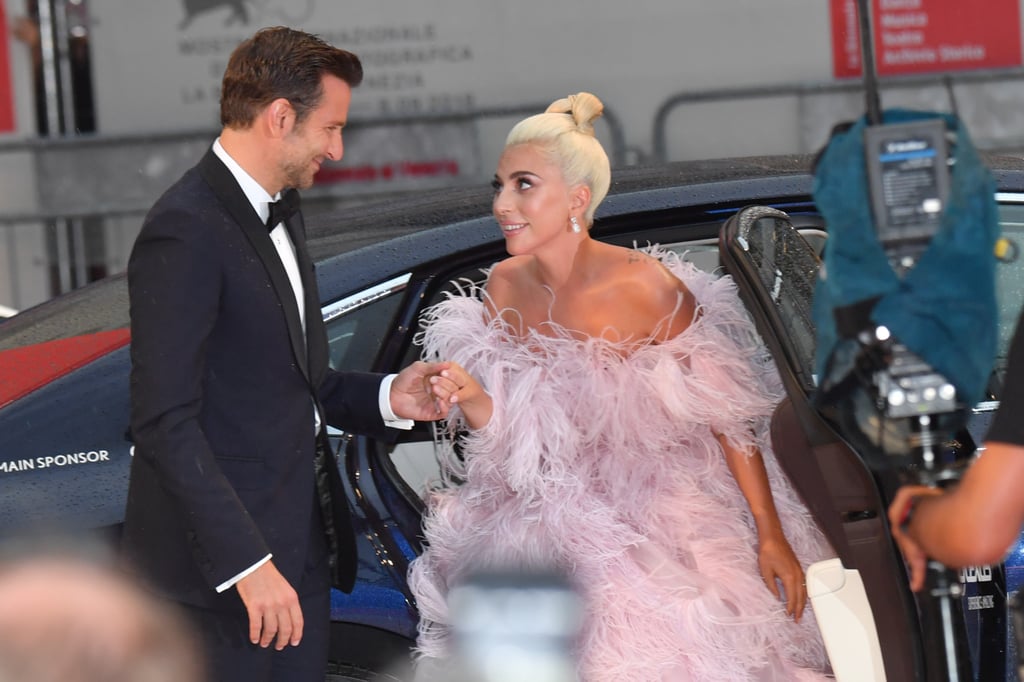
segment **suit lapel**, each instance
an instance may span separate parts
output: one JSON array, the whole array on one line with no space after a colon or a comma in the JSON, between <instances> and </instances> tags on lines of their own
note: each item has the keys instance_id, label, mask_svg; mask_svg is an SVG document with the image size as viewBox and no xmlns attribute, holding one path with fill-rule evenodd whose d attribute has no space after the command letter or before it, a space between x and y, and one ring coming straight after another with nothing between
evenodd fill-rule
<instances>
[{"instance_id":1,"label":"suit lapel","mask_svg":"<svg viewBox=\"0 0 1024 682\"><path fill-rule=\"evenodd\" d=\"M318 386L327 367L328 348L320 304L315 268L309 255L303 218L301 211L297 211L285 224L296 250L296 256L305 295L306 317L306 333L309 374L313 386Z\"/></svg>"},{"instance_id":2,"label":"suit lapel","mask_svg":"<svg viewBox=\"0 0 1024 682\"><path fill-rule=\"evenodd\" d=\"M231 173L211 149L199 162L200 173L209 184L253 247L265 268L273 288L280 302L285 317L291 344L298 365L308 380L310 379L306 346L294 292L283 265L266 228ZM310 290L306 270L299 259L299 265L306 294L307 308L307 325L310 319L308 314ZM300 249L293 233L297 254ZM316 319L320 317L318 305ZM301 250L305 252L304 242ZM315 287L312 293L316 295Z\"/></svg>"}]
</instances>

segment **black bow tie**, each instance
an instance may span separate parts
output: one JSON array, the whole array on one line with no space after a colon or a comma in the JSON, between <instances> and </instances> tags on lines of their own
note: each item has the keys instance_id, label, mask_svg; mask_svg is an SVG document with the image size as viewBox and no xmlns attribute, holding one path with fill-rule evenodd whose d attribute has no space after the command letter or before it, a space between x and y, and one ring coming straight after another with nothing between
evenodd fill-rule
<instances>
[{"instance_id":1,"label":"black bow tie","mask_svg":"<svg viewBox=\"0 0 1024 682\"><path fill-rule=\"evenodd\" d=\"M272 231L279 223L288 221L299 209L300 205L298 192L294 189L288 189L281 196L280 200L268 203L269 213L266 223L268 231Z\"/></svg>"}]
</instances>

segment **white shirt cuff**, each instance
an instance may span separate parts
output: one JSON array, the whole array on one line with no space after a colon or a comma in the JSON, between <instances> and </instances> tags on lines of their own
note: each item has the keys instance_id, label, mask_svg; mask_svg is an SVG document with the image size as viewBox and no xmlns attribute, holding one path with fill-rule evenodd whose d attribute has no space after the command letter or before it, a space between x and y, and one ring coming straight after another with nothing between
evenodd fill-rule
<instances>
[{"instance_id":1,"label":"white shirt cuff","mask_svg":"<svg viewBox=\"0 0 1024 682\"><path fill-rule=\"evenodd\" d=\"M390 388L397 374L390 374L385 376L381 383L379 393L379 409L386 426L397 429L408 430L412 429L414 425L414 420L401 418L396 415L393 411L390 402Z\"/></svg>"},{"instance_id":2,"label":"white shirt cuff","mask_svg":"<svg viewBox=\"0 0 1024 682\"><path fill-rule=\"evenodd\" d=\"M247 569L216 587L216 592L221 593L233 586L239 581L250 574L271 559L272 554L268 554L262 559Z\"/></svg>"}]
</instances>

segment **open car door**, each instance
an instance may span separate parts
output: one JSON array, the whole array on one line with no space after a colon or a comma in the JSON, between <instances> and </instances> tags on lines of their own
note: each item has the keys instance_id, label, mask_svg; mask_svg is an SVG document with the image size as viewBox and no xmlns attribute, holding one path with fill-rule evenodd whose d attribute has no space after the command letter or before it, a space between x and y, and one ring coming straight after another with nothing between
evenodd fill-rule
<instances>
[{"instance_id":1,"label":"open car door","mask_svg":"<svg viewBox=\"0 0 1024 682\"><path fill-rule=\"evenodd\" d=\"M808 590L838 679L906 681L927 679L917 611L900 555L892 540L886 520L886 500L894 482L881 480L815 411L809 399L815 388L814 363L816 336L810 309L821 260L781 210L751 205L730 218L722 228L719 244L721 261L736 282L740 295L778 366L787 395L772 417L772 444L778 460L831 543L841 562L808 570ZM831 618L826 606L837 594L840 601Z\"/></svg>"}]
</instances>

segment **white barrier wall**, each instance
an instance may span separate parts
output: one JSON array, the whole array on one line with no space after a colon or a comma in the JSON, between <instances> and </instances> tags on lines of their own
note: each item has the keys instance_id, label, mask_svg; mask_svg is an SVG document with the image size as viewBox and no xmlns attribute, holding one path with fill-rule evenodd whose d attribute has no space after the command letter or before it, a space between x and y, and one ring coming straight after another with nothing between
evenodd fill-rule
<instances>
[{"instance_id":1,"label":"white barrier wall","mask_svg":"<svg viewBox=\"0 0 1024 682\"><path fill-rule=\"evenodd\" d=\"M107 133L216 127L218 83L231 48L259 27L283 23L310 30L362 56L367 78L353 100L353 120L384 115L434 113L545 102L583 89L597 93L622 121L628 147L650 154L653 116L664 99L678 92L799 82L822 82L851 73L850 49L857 45L850 16L856 0L718 0L711 2L652 0L525 0L515 3L395 0L373 3L345 3L334 0L90 0L99 125ZM960 0L874 0L882 73L926 68L903 58L928 51L960 59L934 64L936 68L1020 66L1020 0L991 0L982 13ZM808 141L797 102L761 100L746 106L734 102L686 107L673 122L670 140L674 159L807 150L825 139ZM376 144L350 148L350 164L379 166L395 161L459 162L461 175L489 171L510 121L504 120L456 130L451 159L431 157L432 151L418 148L416 135L393 129L395 159L380 155ZM826 135L831 120L812 130L814 136Z\"/></svg>"},{"instance_id":2,"label":"white barrier wall","mask_svg":"<svg viewBox=\"0 0 1024 682\"><path fill-rule=\"evenodd\" d=\"M830 78L832 70L828 4L819 0L719 0L711 2L576 0L526 0L515 3L392 0L374 3L345 3L335 0L199 1L90 0L99 127L106 133L197 128L216 125L218 83L231 49L260 26L285 23L313 31L363 57L367 78L353 100L352 117L453 111L548 101L581 90L593 91L621 116L630 146L649 148L650 126L657 107L668 95L684 90ZM499 130L481 131L485 148L500 143L509 124L503 121Z\"/></svg>"}]
</instances>

